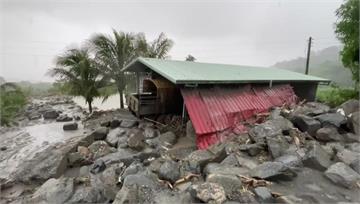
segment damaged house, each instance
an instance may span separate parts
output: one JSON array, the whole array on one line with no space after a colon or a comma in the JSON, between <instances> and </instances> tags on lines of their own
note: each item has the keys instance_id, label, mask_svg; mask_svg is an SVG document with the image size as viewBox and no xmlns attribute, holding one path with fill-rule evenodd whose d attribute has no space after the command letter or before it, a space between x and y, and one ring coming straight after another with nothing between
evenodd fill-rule
<instances>
[{"instance_id":1,"label":"damaged house","mask_svg":"<svg viewBox=\"0 0 360 204\"><path fill-rule=\"evenodd\" d=\"M203 149L234 134L239 134L246 131L245 123L249 123L256 114L266 112L272 107L292 104L299 100L314 101L318 84L328 84L330 80L280 69L221 64L204 63L146 58L139 58L125 67L124 72L136 74L136 92L127 96L128 108L139 117L147 115L175 113L189 116L197 136L197 144L199 148Z\"/></svg>"}]
</instances>

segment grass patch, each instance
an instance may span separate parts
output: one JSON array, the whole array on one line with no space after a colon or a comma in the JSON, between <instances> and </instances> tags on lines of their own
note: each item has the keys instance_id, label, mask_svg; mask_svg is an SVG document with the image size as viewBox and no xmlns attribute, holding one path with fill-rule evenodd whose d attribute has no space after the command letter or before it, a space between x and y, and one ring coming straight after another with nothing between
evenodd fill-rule
<instances>
[{"instance_id":1,"label":"grass patch","mask_svg":"<svg viewBox=\"0 0 360 204\"><path fill-rule=\"evenodd\" d=\"M335 107L340 105L348 100L353 99L359 99L359 92L355 90L352 88L342 88L335 86L331 86L329 87L321 87L318 89L316 97L318 102L319 101L325 103L331 107Z\"/></svg>"}]
</instances>

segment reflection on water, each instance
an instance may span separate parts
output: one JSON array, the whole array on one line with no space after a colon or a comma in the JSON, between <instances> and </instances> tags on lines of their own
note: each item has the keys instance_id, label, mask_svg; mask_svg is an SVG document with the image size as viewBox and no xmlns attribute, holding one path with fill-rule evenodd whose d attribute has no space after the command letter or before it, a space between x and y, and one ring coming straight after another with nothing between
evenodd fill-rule
<instances>
[{"instance_id":1,"label":"reflection on water","mask_svg":"<svg viewBox=\"0 0 360 204\"><path fill-rule=\"evenodd\" d=\"M110 96L106 101L102 102L104 100L101 98L97 98L93 101L92 105L93 107L97 107L99 110L103 110L116 109L120 107L120 99L119 94L115 94L115 95ZM74 97L73 99L75 103L86 109L88 108L88 106L85 101L83 97ZM125 96L123 96L124 98L124 103L125 101ZM125 106L126 108L126 105Z\"/></svg>"}]
</instances>

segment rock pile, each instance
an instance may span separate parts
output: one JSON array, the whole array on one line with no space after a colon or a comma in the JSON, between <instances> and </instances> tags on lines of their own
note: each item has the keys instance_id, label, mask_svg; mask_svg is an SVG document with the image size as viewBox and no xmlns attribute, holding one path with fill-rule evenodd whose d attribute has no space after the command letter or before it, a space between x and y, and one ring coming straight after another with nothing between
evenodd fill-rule
<instances>
[{"instance_id":1,"label":"rock pile","mask_svg":"<svg viewBox=\"0 0 360 204\"><path fill-rule=\"evenodd\" d=\"M116 118L102 122L88 135L87 140L67 155L68 171L77 172L70 175L66 173L57 178L50 178L32 194L23 197L24 201L32 202L79 203L102 203L106 202L121 203L229 203L233 202L244 203L269 203L360 202L358 195L360 180L359 170L360 142L357 127L359 127L359 106L353 100L340 106L340 111L331 109L325 105L312 102L297 106L290 110L274 110L265 122L251 126L247 134L240 135L204 150L196 150L194 142L194 132L190 121L186 129L187 135L180 135L170 131L162 131L156 125L145 121Z\"/></svg>"}]
</instances>

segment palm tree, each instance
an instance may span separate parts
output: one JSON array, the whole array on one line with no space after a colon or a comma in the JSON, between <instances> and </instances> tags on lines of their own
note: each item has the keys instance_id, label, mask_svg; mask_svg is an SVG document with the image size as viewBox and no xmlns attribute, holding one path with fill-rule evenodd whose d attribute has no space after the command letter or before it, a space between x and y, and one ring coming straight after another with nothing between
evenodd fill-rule
<instances>
[{"instance_id":1,"label":"palm tree","mask_svg":"<svg viewBox=\"0 0 360 204\"><path fill-rule=\"evenodd\" d=\"M158 39L150 43L147 42L144 34L140 33L138 34L126 33L113 30L112 35L98 34L94 36L91 40L95 53L95 58L99 68L104 75L109 77L114 81L120 96L120 107L124 109L123 93L125 86L125 78L123 68L139 56L158 58L165 58L167 55L172 45L172 41L166 38L164 34L161 34Z\"/></svg>"},{"instance_id":2,"label":"palm tree","mask_svg":"<svg viewBox=\"0 0 360 204\"><path fill-rule=\"evenodd\" d=\"M101 75L100 71L96 67L93 59L89 55L90 51L86 48L79 49L70 49L56 59L56 65L57 67L50 70L50 75L59 77L61 82L62 80L68 88L69 94L75 96L82 96L85 100L88 105L89 111L91 114L92 110L92 103L94 98L103 96L102 95L101 89L107 87L108 83L108 79Z\"/></svg>"}]
</instances>

